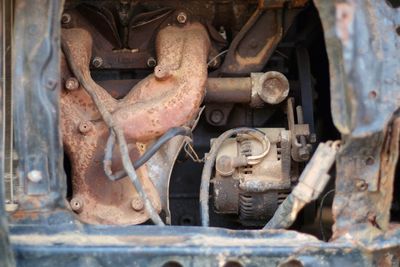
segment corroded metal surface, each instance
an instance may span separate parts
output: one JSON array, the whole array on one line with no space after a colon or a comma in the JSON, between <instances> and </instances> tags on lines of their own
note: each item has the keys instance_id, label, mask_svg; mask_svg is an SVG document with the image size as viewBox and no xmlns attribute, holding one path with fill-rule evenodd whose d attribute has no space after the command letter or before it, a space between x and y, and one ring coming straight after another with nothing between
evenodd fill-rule
<instances>
[{"instance_id":1,"label":"corroded metal surface","mask_svg":"<svg viewBox=\"0 0 400 267\"><path fill-rule=\"evenodd\" d=\"M400 57L398 51L400 44L400 39L396 32L396 28L400 21L400 10L391 7L387 1L357 1L315 1L321 17L330 65L332 114L335 126L342 134L345 144L338 154L337 163L336 191L333 207L333 213L335 221L334 229L334 238L342 237L346 233L355 233L352 236L358 239L368 239L381 234L389 229L389 214L393 183L394 169L396 165L398 149L395 142L388 146L389 140L396 140L397 122L389 126L395 112L400 106L398 89L400 82L399 67ZM368 231L357 233L362 227L367 228Z\"/></svg>"},{"instance_id":2,"label":"corroded metal surface","mask_svg":"<svg viewBox=\"0 0 400 267\"><path fill-rule=\"evenodd\" d=\"M159 32L157 39L158 64L155 69L155 74L147 77L134 87L127 96L118 101L112 97L90 77L89 67L91 55L92 39L87 31L80 29L72 29L64 30L63 37L72 52L74 64L80 67L85 76L85 80L95 88L97 94L113 117L116 124L123 129L126 137L131 143L129 148L132 161L136 160L153 140L172 127L185 124L194 118L204 95L207 72L207 58L209 46L208 34L201 24L190 24L183 27L168 26ZM80 219L88 223L99 224L138 224L147 220L148 216L137 202L138 195L130 181L126 178L113 182L106 177L103 168L104 151L108 130L91 98L82 87L75 90L63 89L61 99L61 127L64 145L72 166L73 196L71 202L71 208L76 211ZM162 205L154 183L150 179L145 165L136 170L156 210L160 211ZM62 58L62 78L67 81L71 77L66 60ZM122 168L120 157L114 157L112 169L117 170Z\"/></svg>"}]
</instances>

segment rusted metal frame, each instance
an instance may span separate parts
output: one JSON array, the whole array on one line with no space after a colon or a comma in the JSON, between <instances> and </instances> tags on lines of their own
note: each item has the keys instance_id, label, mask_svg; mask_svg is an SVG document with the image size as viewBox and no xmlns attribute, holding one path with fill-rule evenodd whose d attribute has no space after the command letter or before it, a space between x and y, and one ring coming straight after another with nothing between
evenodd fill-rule
<instances>
[{"instance_id":1,"label":"rusted metal frame","mask_svg":"<svg viewBox=\"0 0 400 267\"><path fill-rule=\"evenodd\" d=\"M4 177L5 171L5 138L6 126L5 107L6 85L5 73L6 65L6 53L5 49L7 30L11 30L10 24L6 19L7 16L5 14L7 5L4 0L0 0L0 74L2 78L0 80L0 261L3 266L15 266L14 259L9 241L9 234L7 218L5 210L5 181Z\"/></svg>"},{"instance_id":2,"label":"rusted metal frame","mask_svg":"<svg viewBox=\"0 0 400 267\"><path fill-rule=\"evenodd\" d=\"M346 233L350 233L353 238L369 240L377 236L383 235L390 227L388 213L391 205L387 195L391 195L393 184L393 171L396 161L398 152L385 149L385 140L389 139L387 129L390 121L395 110L399 108L398 97L398 86L400 82L400 77L395 73L399 68L400 57L398 51L400 44L400 39L396 34L396 28L400 23L400 10L392 8L386 1L315 1L321 16L330 66L332 115L334 123L343 136L345 145L338 154L337 165L336 192L333 207L334 220L334 238L344 237ZM385 150L389 152L386 156L381 155ZM386 182L382 185L382 174ZM384 163L382 159L391 159ZM389 138L396 139L396 135Z\"/></svg>"},{"instance_id":3,"label":"rusted metal frame","mask_svg":"<svg viewBox=\"0 0 400 267\"><path fill-rule=\"evenodd\" d=\"M31 1L17 0L15 4L14 46L13 51L14 64L13 83L14 129L15 147L19 157L18 167L17 171L21 188L18 192L19 209L18 214L24 216L31 212L47 212L64 206L64 199L66 192L66 184L63 166L63 159L62 146L58 129L59 117L58 105L59 91L59 67L58 63L60 40L59 22L64 1L37 0ZM29 179L34 173L37 179Z\"/></svg>"},{"instance_id":4,"label":"rusted metal frame","mask_svg":"<svg viewBox=\"0 0 400 267\"><path fill-rule=\"evenodd\" d=\"M327 266L392 266L398 262L399 256L395 238L399 236L399 230L394 229L388 232L386 236L364 243L357 243L346 240L339 242L323 242L311 236L292 231L261 231L247 230L235 231L220 228L186 227L159 227L147 226L117 227L81 227L62 224L58 225L34 227L26 226L12 228L11 242L20 266L79 266L83 265L98 266L115 266L116 261L120 266L162 266L167 263L177 262L183 266L222 266L227 263L239 263L243 266L276 266L283 267L292 266L287 262L300 266L321 266L321 262Z\"/></svg>"}]
</instances>

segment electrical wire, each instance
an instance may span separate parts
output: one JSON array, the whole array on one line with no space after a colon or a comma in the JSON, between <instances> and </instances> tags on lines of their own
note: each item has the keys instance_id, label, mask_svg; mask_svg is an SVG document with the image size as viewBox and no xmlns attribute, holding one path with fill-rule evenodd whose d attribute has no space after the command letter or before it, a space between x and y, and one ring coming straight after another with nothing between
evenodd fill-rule
<instances>
[{"instance_id":1,"label":"electrical wire","mask_svg":"<svg viewBox=\"0 0 400 267\"><path fill-rule=\"evenodd\" d=\"M207 64L208 66L215 60L221 56L227 53L228 51L229 50L225 50L221 52L208 61Z\"/></svg>"},{"instance_id":2,"label":"electrical wire","mask_svg":"<svg viewBox=\"0 0 400 267\"><path fill-rule=\"evenodd\" d=\"M161 147L163 145L167 142L174 137L179 136L187 136L191 137L192 135L191 129L187 127L174 127L170 129L163 135L149 148L146 151L140 158L133 163L133 168L137 169L146 163ZM115 142L115 135L111 130L106 146L104 159L103 163L104 167L104 171L109 179L115 181L125 177L127 175L125 171L121 170L113 174L111 169L112 161L112 154Z\"/></svg>"},{"instance_id":3,"label":"electrical wire","mask_svg":"<svg viewBox=\"0 0 400 267\"><path fill-rule=\"evenodd\" d=\"M325 200L327 196L336 191L334 190L336 189L332 189L330 190L324 194L324 195L321 199L321 200L318 211L319 217L319 224L321 235L323 241L327 241L325 234L325 233L322 220L322 215L323 205Z\"/></svg>"}]
</instances>

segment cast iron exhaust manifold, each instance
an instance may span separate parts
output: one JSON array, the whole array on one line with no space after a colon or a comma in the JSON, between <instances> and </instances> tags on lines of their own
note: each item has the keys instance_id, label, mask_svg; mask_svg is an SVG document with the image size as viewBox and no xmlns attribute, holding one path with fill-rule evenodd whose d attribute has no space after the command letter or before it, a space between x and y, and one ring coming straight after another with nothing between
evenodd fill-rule
<instances>
[{"instance_id":1,"label":"cast iron exhaust manifold","mask_svg":"<svg viewBox=\"0 0 400 267\"><path fill-rule=\"evenodd\" d=\"M173 127L185 125L194 120L204 96L207 77L207 60L210 44L207 30L199 22L182 26L168 26L159 32L156 41L156 47L158 64L153 73L138 83L122 100L116 100L91 79L89 67L91 58L92 38L87 31L77 28L63 30L63 45L68 47L69 53L66 58L70 66L76 67L74 73L78 72L88 85L93 89L103 105L112 116L115 125L122 129L129 146L131 160L135 161L155 139ZM83 222L94 224L140 224L150 217L144 210L142 201L129 179L125 178L115 181L109 180L103 170L104 150L109 131L92 99L80 84L77 90L64 89L61 95L61 126L64 146L72 165L72 192L71 207ZM160 198L145 166L141 166L136 172L152 204L158 213L161 209ZM63 57L62 64L62 79L67 80L73 77ZM111 167L116 170L122 168L121 159L115 156Z\"/></svg>"}]
</instances>

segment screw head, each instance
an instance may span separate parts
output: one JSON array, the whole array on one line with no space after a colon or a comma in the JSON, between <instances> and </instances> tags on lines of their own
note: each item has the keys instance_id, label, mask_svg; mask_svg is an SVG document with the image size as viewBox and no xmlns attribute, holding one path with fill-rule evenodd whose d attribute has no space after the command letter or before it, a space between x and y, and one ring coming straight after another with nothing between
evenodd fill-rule
<instances>
[{"instance_id":1,"label":"screw head","mask_svg":"<svg viewBox=\"0 0 400 267\"><path fill-rule=\"evenodd\" d=\"M103 59L100 57L96 56L92 61L92 65L96 68L100 68L103 64Z\"/></svg>"},{"instance_id":2,"label":"screw head","mask_svg":"<svg viewBox=\"0 0 400 267\"><path fill-rule=\"evenodd\" d=\"M364 180L359 178L357 179L356 180L355 185L358 190L360 191L364 191L368 189L368 183Z\"/></svg>"},{"instance_id":3,"label":"screw head","mask_svg":"<svg viewBox=\"0 0 400 267\"><path fill-rule=\"evenodd\" d=\"M143 209L144 208L144 204L140 197L134 197L131 202L131 206L135 211L139 211Z\"/></svg>"},{"instance_id":4,"label":"screw head","mask_svg":"<svg viewBox=\"0 0 400 267\"><path fill-rule=\"evenodd\" d=\"M38 170L33 170L29 172L28 171L27 177L30 181L36 183L40 182L43 178L42 173Z\"/></svg>"},{"instance_id":5,"label":"screw head","mask_svg":"<svg viewBox=\"0 0 400 267\"><path fill-rule=\"evenodd\" d=\"M73 198L70 202L71 209L76 212L78 213L82 211L84 203L83 202L80 198Z\"/></svg>"},{"instance_id":6,"label":"screw head","mask_svg":"<svg viewBox=\"0 0 400 267\"><path fill-rule=\"evenodd\" d=\"M79 132L85 135L91 131L93 130L93 124L91 122L87 121L84 121L80 123L78 128Z\"/></svg>"},{"instance_id":7,"label":"screw head","mask_svg":"<svg viewBox=\"0 0 400 267\"><path fill-rule=\"evenodd\" d=\"M72 19L70 14L66 13L64 13L63 15L62 13L61 22L63 24L68 24L70 23Z\"/></svg>"},{"instance_id":8,"label":"screw head","mask_svg":"<svg viewBox=\"0 0 400 267\"><path fill-rule=\"evenodd\" d=\"M157 63L156 59L154 57L150 57L147 61L147 66L151 68L155 67Z\"/></svg>"},{"instance_id":9,"label":"screw head","mask_svg":"<svg viewBox=\"0 0 400 267\"><path fill-rule=\"evenodd\" d=\"M177 21L181 24L182 24L186 23L187 19L187 14L184 12L179 12L176 19L177 19Z\"/></svg>"},{"instance_id":10,"label":"screw head","mask_svg":"<svg viewBox=\"0 0 400 267\"><path fill-rule=\"evenodd\" d=\"M67 79L65 83L65 88L69 90L75 90L79 88L79 83L77 79L73 77L71 77Z\"/></svg>"}]
</instances>

